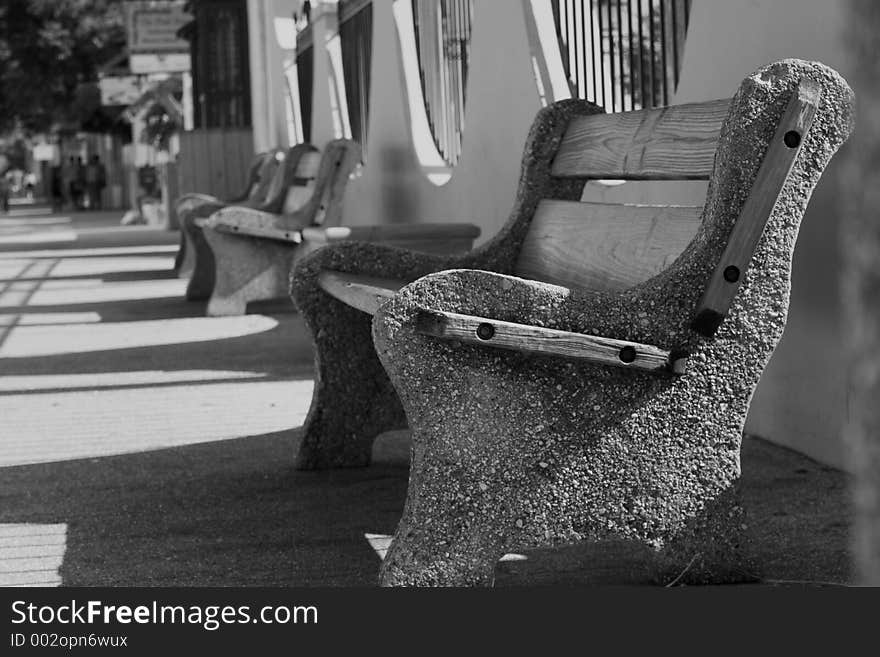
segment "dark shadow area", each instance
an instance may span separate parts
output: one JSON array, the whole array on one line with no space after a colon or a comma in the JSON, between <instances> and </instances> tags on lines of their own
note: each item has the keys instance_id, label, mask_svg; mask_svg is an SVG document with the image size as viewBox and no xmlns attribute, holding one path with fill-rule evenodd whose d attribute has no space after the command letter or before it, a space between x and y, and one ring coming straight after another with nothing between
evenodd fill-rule
<instances>
[{"instance_id":1,"label":"dark shadow area","mask_svg":"<svg viewBox=\"0 0 880 657\"><path fill-rule=\"evenodd\" d=\"M764 583L822 586L832 584L845 584L851 582L849 532L852 516L847 475L838 470L825 466L798 453L750 436L743 441L742 456L743 504L745 508L749 549L761 570ZM651 585L653 556L650 550L639 544L623 542L577 544L554 549L543 549L527 552L528 561L500 563L496 570L496 586L519 585L523 582L562 586L614 584Z\"/></svg>"},{"instance_id":2,"label":"dark shadow area","mask_svg":"<svg viewBox=\"0 0 880 657\"><path fill-rule=\"evenodd\" d=\"M78 313L93 312L98 314L103 322L115 322L153 320L193 317L205 317L206 301L187 301L181 296L140 299L130 299L63 304L4 306L0 306L0 315L17 315L55 313ZM246 314L263 314L267 315L296 313L295 308L290 300L283 299L255 302L248 305ZM156 280L155 275L142 280ZM176 278L172 275L163 278ZM72 288L79 291L83 288Z\"/></svg>"},{"instance_id":3,"label":"dark shadow area","mask_svg":"<svg viewBox=\"0 0 880 657\"><path fill-rule=\"evenodd\" d=\"M363 536L368 532L392 532L402 507L407 479L406 463L398 458L380 460L371 468L320 472L297 472L292 466L299 431L295 431L138 454L50 464L0 469L0 495L4 501L0 523L68 523L67 548L61 572L65 585L100 586L261 586L374 585L380 561Z\"/></svg>"},{"instance_id":4,"label":"dark shadow area","mask_svg":"<svg viewBox=\"0 0 880 657\"><path fill-rule=\"evenodd\" d=\"M2 358L3 375L38 375L81 374L149 370L176 371L198 369L249 371L259 372L275 379L311 377L314 363L311 338L298 315L287 315L271 330L236 337L199 341L186 341L167 345L149 346L91 351L75 353ZM151 311L142 319L156 319L155 312Z\"/></svg>"},{"instance_id":5,"label":"dark shadow area","mask_svg":"<svg viewBox=\"0 0 880 657\"><path fill-rule=\"evenodd\" d=\"M255 301L247 304L247 314L257 314L272 315L284 313L293 313L297 312L292 300L288 297L268 300Z\"/></svg>"},{"instance_id":6,"label":"dark shadow area","mask_svg":"<svg viewBox=\"0 0 880 657\"><path fill-rule=\"evenodd\" d=\"M192 317L205 317L206 302L190 302L183 299L183 295L172 297L160 297L144 299L128 299L122 300L27 306L8 306L0 308L0 314L13 314L76 313L93 312L98 314L103 322L118 322L169 319Z\"/></svg>"},{"instance_id":7,"label":"dark shadow area","mask_svg":"<svg viewBox=\"0 0 880 657\"><path fill-rule=\"evenodd\" d=\"M1 523L68 523L68 540L62 571L64 585L102 586L375 586L380 562L364 538L365 533L392 534L402 511L407 485L408 441L403 431L376 442L373 465L367 468L316 472L295 471L292 466L300 430L123 456L0 469ZM746 439L743 451L744 491L752 528L754 553L759 560L767 584L819 585L849 581L848 530L851 517L845 475L799 455L757 439ZM646 585L651 583L651 554L641 546L609 542L530 551L527 561L501 562L496 570L498 587L530 585Z\"/></svg>"},{"instance_id":8,"label":"dark shadow area","mask_svg":"<svg viewBox=\"0 0 880 657\"><path fill-rule=\"evenodd\" d=\"M251 378L229 377L213 378L206 380L178 380L159 382L137 383L114 385L84 386L72 386L15 390L0 390L0 397L11 395L27 394L32 395L51 395L61 393L98 391L143 390L161 388L179 387L188 385L208 386L235 383L244 384L257 382L288 381L311 381L313 377L308 369L304 367L299 377L293 379L289 376L273 375L265 375Z\"/></svg>"},{"instance_id":9,"label":"dark shadow area","mask_svg":"<svg viewBox=\"0 0 880 657\"><path fill-rule=\"evenodd\" d=\"M91 248L76 242L72 242L63 247L44 247L39 243L31 244L29 249L11 249L12 245L0 244L0 260L10 260L27 259L32 260L73 258L77 259L88 258L116 258L129 256L140 257L160 257L173 258L175 252L166 248L150 250L150 246L163 246L163 244L142 244L118 245L118 248L123 249L134 246L139 247L137 251L130 253L109 253L105 252L91 253L85 253L81 250ZM111 244L101 248L116 248L117 245ZM5 254L16 250L16 254L10 255ZM65 253L65 250L76 253L75 254ZM18 255L17 251L26 251ZM26 253L30 250L34 253Z\"/></svg>"},{"instance_id":10,"label":"dark shadow area","mask_svg":"<svg viewBox=\"0 0 880 657\"><path fill-rule=\"evenodd\" d=\"M152 246L179 244L179 235L175 232L167 232L156 230L144 230L125 228L117 229L97 230L85 232L78 227L70 227L77 232L77 240L65 239L38 241L4 242L0 238L0 250L7 253L30 251L59 250L55 257L63 257L63 250L72 250L98 248L114 248Z\"/></svg>"},{"instance_id":11,"label":"dark shadow area","mask_svg":"<svg viewBox=\"0 0 880 657\"><path fill-rule=\"evenodd\" d=\"M54 277L30 277L0 278L0 284L27 282L37 282L41 283L66 280L99 280L103 282L130 282L178 278L174 271L170 267L156 270L123 271L106 273L69 275Z\"/></svg>"}]
</instances>

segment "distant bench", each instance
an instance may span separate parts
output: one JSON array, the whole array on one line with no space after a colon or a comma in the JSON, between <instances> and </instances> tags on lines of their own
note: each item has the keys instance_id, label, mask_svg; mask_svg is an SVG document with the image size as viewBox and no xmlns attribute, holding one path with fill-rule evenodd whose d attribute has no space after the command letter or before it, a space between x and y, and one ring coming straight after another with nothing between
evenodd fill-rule
<instances>
[{"instance_id":1,"label":"distant bench","mask_svg":"<svg viewBox=\"0 0 880 657\"><path fill-rule=\"evenodd\" d=\"M215 263L213 251L204 234L202 220L227 207L246 208L268 214L284 213L297 208L309 194L307 190L317 173L320 155L314 146L307 144L299 144L285 151L277 150L272 152L261 171L259 184L248 201L238 204L210 200L194 204L180 215L182 232L187 242L187 251L192 254L192 267L188 274L189 280L186 292L186 300L201 301L211 298L215 283Z\"/></svg>"},{"instance_id":2,"label":"distant bench","mask_svg":"<svg viewBox=\"0 0 880 657\"><path fill-rule=\"evenodd\" d=\"M196 221L212 251L215 266L212 292L206 314L213 316L245 314L248 302L288 297L290 272L297 260L326 245L351 240L378 242L428 253L452 253L469 251L480 230L474 225L420 225L340 226L345 190L349 177L360 160L360 147L350 140L335 140L327 145L315 170L299 171L296 179L308 181L306 185L292 188L300 193L297 209L276 214L246 207L228 206L207 217Z\"/></svg>"},{"instance_id":3,"label":"distant bench","mask_svg":"<svg viewBox=\"0 0 880 657\"><path fill-rule=\"evenodd\" d=\"M511 219L491 241L463 256L428 256L355 241L325 248L302 260L294 271L290 293L310 325L317 350L316 387L297 458L299 468L351 467L369 463L372 441L379 433L410 425L414 447L405 512L381 570L387 585L491 584L496 560L505 552L582 540L635 539L657 549L659 577L694 582L740 580L752 575L738 493L740 444L750 399L785 325L792 254L800 220L825 166L852 129L852 91L834 71L819 64L785 59L746 78L733 99L611 114L586 101L560 101L539 112L526 143L520 187ZM705 207L580 203L586 180L709 180Z\"/></svg>"},{"instance_id":4,"label":"distant bench","mask_svg":"<svg viewBox=\"0 0 880 657\"><path fill-rule=\"evenodd\" d=\"M199 207L209 205L215 208L231 204L251 204L256 206L266 201L266 195L280 161L284 159L283 151L277 149L255 155L249 168L247 179L241 192L237 195L225 200L208 194L200 193L184 193L175 201L175 211L181 225L180 236L180 245L175 261L175 268L180 278L190 278L195 267L196 255L196 247L190 235L190 231L183 226L192 220L191 214Z\"/></svg>"}]
</instances>

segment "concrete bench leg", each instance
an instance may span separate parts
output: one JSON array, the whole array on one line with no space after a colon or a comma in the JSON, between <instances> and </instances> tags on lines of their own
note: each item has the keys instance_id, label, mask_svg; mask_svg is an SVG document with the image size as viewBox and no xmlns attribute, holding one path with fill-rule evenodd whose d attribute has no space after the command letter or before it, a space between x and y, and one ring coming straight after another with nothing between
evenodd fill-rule
<instances>
[{"instance_id":1,"label":"concrete bench leg","mask_svg":"<svg viewBox=\"0 0 880 657\"><path fill-rule=\"evenodd\" d=\"M180 233L179 249L175 257L175 260L173 268L179 278L183 278L188 277L192 267L191 263L187 257L187 243L185 234L181 228Z\"/></svg>"},{"instance_id":2,"label":"concrete bench leg","mask_svg":"<svg viewBox=\"0 0 880 657\"><path fill-rule=\"evenodd\" d=\"M186 299L190 301L201 301L209 298L214 288L215 272L214 258L209 244L205 238L203 229L193 223L195 217L187 217L182 223L182 231L186 234L187 242L186 252L192 254L192 269L190 273L189 283L186 290Z\"/></svg>"},{"instance_id":3,"label":"concrete bench leg","mask_svg":"<svg viewBox=\"0 0 880 657\"><path fill-rule=\"evenodd\" d=\"M623 312L607 300L587 295L583 300L563 289L488 272L459 270L423 277L378 309L373 327L376 350L401 397L414 436L407 506L382 568L383 585L483 585L491 583L495 564L504 552L589 540L640 540L657 550L668 548L664 563L667 571L683 572L696 553L693 575L716 582L747 577L737 541L725 538L742 521L725 510L738 482L741 433L750 394L781 330L781 323L770 328L761 349L751 350L752 342L701 345L687 374L677 377L457 343L422 335L416 331L419 308L430 307L487 317L504 317L512 306L529 316L517 318L539 326L555 320L565 326L586 314L604 335L618 331L610 326ZM715 370L731 357L740 364L730 391L717 392ZM708 523L691 526L688 521L706 516Z\"/></svg>"},{"instance_id":4,"label":"concrete bench leg","mask_svg":"<svg viewBox=\"0 0 880 657\"><path fill-rule=\"evenodd\" d=\"M303 315L312 333L316 356L315 388L296 462L298 469L319 469L339 467L369 466L373 441L382 432L406 427L406 420L398 396L376 354L371 336L371 316L350 307L326 294L317 286L315 276L320 267L316 266L310 275L295 279L290 292L295 305Z\"/></svg>"},{"instance_id":5,"label":"concrete bench leg","mask_svg":"<svg viewBox=\"0 0 880 657\"><path fill-rule=\"evenodd\" d=\"M210 260L210 250L201 235L202 229L194 224L198 218L207 217L224 206L221 202L209 201L193 204L184 204L178 207L180 231L180 245L175 262L175 268L179 278L193 278L199 268L205 266L198 263L207 250L206 259ZM206 284L200 278L205 275L199 271L200 275L199 281L193 287L192 298L188 294L187 298L199 299L199 289ZM213 264L209 275L213 277Z\"/></svg>"},{"instance_id":6,"label":"concrete bench leg","mask_svg":"<svg viewBox=\"0 0 880 657\"><path fill-rule=\"evenodd\" d=\"M248 302L288 297L290 272L298 249L297 245L240 235L229 234L206 228L202 232L211 250L215 266L214 286L207 308L207 316L244 315Z\"/></svg>"},{"instance_id":7,"label":"concrete bench leg","mask_svg":"<svg viewBox=\"0 0 880 657\"><path fill-rule=\"evenodd\" d=\"M761 569L751 551L751 526L747 512L743 504L740 484L736 482L696 517L690 520L685 527L660 550L655 553L654 576L656 583L663 585L708 584L719 582L741 582L756 581L760 579Z\"/></svg>"}]
</instances>

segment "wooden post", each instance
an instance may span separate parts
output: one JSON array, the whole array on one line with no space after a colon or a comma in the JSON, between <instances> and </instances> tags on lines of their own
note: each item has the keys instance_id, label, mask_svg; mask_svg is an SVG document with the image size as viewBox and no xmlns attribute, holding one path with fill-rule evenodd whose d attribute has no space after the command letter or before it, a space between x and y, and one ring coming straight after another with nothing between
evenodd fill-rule
<instances>
[{"instance_id":1,"label":"wooden post","mask_svg":"<svg viewBox=\"0 0 880 657\"><path fill-rule=\"evenodd\" d=\"M848 23L844 32L850 60L847 73L856 95L856 130L841 154L842 163L837 180L842 212L842 260L844 267L842 282L846 344L849 350L849 416L845 432L850 470L854 475L853 493L854 503L853 551L856 582L863 585L880 586L880 216L880 200L876 188L876 178L880 164L880 117L876 110L880 97L880 61L876 56L876 35L880 27L880 5L872 0L850 0Z\"/></svg>"}]
</instances>

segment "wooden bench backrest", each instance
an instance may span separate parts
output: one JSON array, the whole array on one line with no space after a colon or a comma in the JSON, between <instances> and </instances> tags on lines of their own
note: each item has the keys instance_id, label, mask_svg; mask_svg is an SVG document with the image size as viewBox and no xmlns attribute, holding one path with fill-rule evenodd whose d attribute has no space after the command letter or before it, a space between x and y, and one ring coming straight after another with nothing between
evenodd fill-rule
<instances>
[{"instance_id":1,"label":"wooden bench backrest","mask_svg":"<svg viewBox=\"0 0 880 657\"><path fill-rule=\"evenodd\" d=\"M297 210L304 206L312 196L321 161L321 154L317 151L311 151L303 155L298 164L295 171L293 183L288 189L280 213L288 214Z\"/></svg>"},{"instance_id":2,"label":"wooden bench backrest","mask_svg":"<svg viewBox=\"0 0 880 657\"><path fill-rule=\"evenodd\" d=\"M268 194L280 165L284 158L284 151L279 149L275 149L263 154L257 166L255 183L251 189L249 196L249 200L255 203L262 203L268 198Z\"/></svg>"},{"instance_id":3,"label":"wooden bench backrest","mask_svg":"<svg viewBox=\"0 0 880 657\"><path fill-rule=\"evenodd\" d=\"M338 139L327 144L322 155L313 192L307 204L303 206L302 211L312 217L311 224L315 226L338 226L342 219L342 203L346 185L351 175L361 161L362 153L360 146L354 140Z\"/></svg>"},{"instance_id":4,"label":"wooden bench backrest","mask_svg":"<svg viewBox=\"0 0 880 657\"><path fill-rule=\"evenodd\" d=\"M252 200L260 182L260 175L262 166L268 154L266 151L255 155L248 169L248 174L246 184L243 193L238 197L242 200Z\"/></svg>"},{"instance_id":5,"label":"wooden bench backrest","mask_svg":"<svg viewBox=\"0 0 880 657\"><path fill-rule=\"evenodd\" d=\"M699 225L701 207L599 204L544 199L540 202L523 244L515 270L516 275L570 287L612 291L624 289L648 279L669 265L691 241ZM570 123L551 166L551 175L562 178L641 180L709 180L721 129L729 108L728 99L645 110L575 117Z\"/></svg>"},{"instance_id":6,"label":"wooden bench backrest","mask_svg":"<svg viewBox=\"0 0 880 657\"><path fill-rule=\"evenodd\" d=\"M302 181L297 181L297 172L300 162L310 153L318 153L317 149L309 144L297 144L289 149L284 154L267 191L265 202L259 209L265 212L273 214L281 214L288 197L289 188Z\"/></svg>"}]
</instances>

